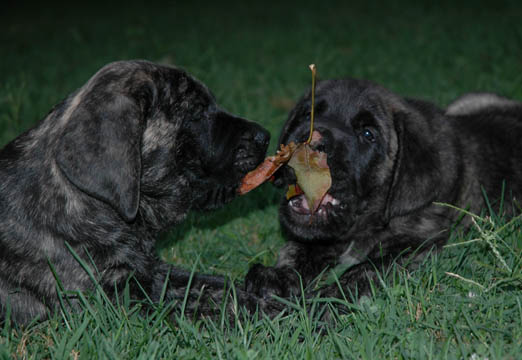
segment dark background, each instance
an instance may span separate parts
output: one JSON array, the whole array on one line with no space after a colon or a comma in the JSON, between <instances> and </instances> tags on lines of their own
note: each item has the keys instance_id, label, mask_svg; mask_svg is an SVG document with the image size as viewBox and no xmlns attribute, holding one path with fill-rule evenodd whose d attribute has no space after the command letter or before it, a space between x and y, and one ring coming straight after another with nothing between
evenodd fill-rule
<instances>
[{"instance_id":1,"label":"dark background","mask_svg":"<svg viewBox=\"0 0 522 360\"><path fill-rule=\"evenodd\" d=\"M308 65L316 62L320 79L349 76L371 79L400 94L424 98L444 106L461 93L472 91L493 91L522 101L522 1L348 1L197 1L106 1L38 2L2 2L0 6L0 147L43 118L54 105L89 79L102 65L115 60L141 58L182 66L208 85L224 108L265 125L273 134L270 152L274 152L276 136L294 102L312 82ZM457 234L438 260L431 258L414 273L396 269L389 283L369 299L349 305L351 310L328 327L309 318L309 308L279 320L255 319L231 324L181 320L169 324L157 314L146 319L126 305L114 311L104 301L90 301L85 311L70 314L65 324L61 316L23 332L0 327L0 358L184 358L188 359L215 358L346 358L381 359L394 358L519 359L521 351L520 300L521 229L519 220L508 226L481 221L489 240L496 239L498 253L476 232ZM283 241L277 218L277 203L281 194L268 184L236 200L222 210L208 214L194 214L165 237L159 247L164 258L186 268L241 279L253 262L272 266ZM514 271L509 274L497 258L501 255ZM463 278L449 277L449 271Z\"/></svg>"},{"instance_id":2,"label":"dark background","mask_svg":"<svg viewBox=\"0 0 522 360\"><path fill-rule=\"evenodd\" d=\"M307 64L316 62L320 78L352 76L371 79L404 95L423 97L444 104L462 92L474 90L496 91L522 100L522 6L520 1L410 1L357 1L268 1L260 2L238 1L164 1L160 2L100 1L61 3L47 1L38 3L10 2L2 5L0 19L0 146L44 116L50 107L87 80L99 67L114 60L140 58L175 64L185 68L210 86L221 103L230 110L264 123L276 134L293 102L311 82Z\"/></svg>"}]
</instances>

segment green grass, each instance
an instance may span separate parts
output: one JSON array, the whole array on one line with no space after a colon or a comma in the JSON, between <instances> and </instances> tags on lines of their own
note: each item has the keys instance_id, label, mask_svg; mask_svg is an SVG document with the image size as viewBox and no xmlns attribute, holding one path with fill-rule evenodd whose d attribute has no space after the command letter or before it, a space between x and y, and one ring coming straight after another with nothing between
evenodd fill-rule
<instances>
[{"instance_id":1,"label":"green grass","mask_svg":"<svg viewBox=\"0 0 522 360\"><path fill-rule=\"evenodd\" d=\"M102 64L119 59L140 58L178 64L209 85L224 108L265 125L273 133L272 150L289 108L310 83L309 63L317 63L320 78L350 76L371 79L401 94L428 99L444 105L463 92L484 89L522 100L522 4L518 1L416 3L412 8L404 1L389 2L344 1L264 3L217 1L191 4L112 2L76 2L69 5L4 5L0 15L0 147L37 122L56 103L87 80ZM291 358L380 358L518 359L522 351L522 298L521 294L522 220L505 225L506 220L492 215L492 222L476 219L482 233L475 227L466 233L456 230L446 251L428 259L418 270L409 272L398 268L386 276L384 287L376 288L374 296L351 305L352 313L337 316L328 326L303 310L275 319L240 319L232 324L218 321L178 319L167 321L165 307L147 317L139 314L137 305L123 303L110 307L99 292L85 299L85 312L56 315L55 319L23 329L3 327L0 337L0 358ZM188 221L162 238L158 247L164 257L185 267L241 279L254 261L272 265L283 241L277 220L278 191L266 185L215 213L189 216Z\"/></svg>"}]
</instances>

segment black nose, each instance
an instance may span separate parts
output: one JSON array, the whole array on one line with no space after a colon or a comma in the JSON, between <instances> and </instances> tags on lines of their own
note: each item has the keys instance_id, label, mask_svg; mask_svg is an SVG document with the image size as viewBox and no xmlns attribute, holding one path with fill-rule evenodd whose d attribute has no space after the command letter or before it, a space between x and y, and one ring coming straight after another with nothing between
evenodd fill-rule
<instances>
[{"instance_id":1,"label":"black nose","mask_svg":"<svg viewBox=\"0 0 522 360\"><path fill-rule=\"evenodd\" d=\"M260 146L264 148L268 146L270 138L270 135L268 131L260 127L254 137L254 140L258 146Z\"/></svg>"},{"instance_id":2,"label":"black nose","mask_svg":"<svg viewBox=\"0 0 522 360\"><path fill-rule=\"evenodd\" d=\"M253 142L253 144L256 148L261 150L266 151L270 140L270 136L269 132L262 127L256 124L250 124L252 127L243 133L242 140L246 142Z\"/></svg>"},{"instance_id":3,"label":"black nose","mask_svg":"<svg viewBox=\"0 0 522 360\"><path fill-rule=\"evenodd\" d=\"M252 170L263 160L267 150L270 138L270 135L267 130L254 123L248 123L248 128L244 130L241 137L235 152L235 160L234 164L240 172L245 173Z\"/></svg>"}]
</instances>

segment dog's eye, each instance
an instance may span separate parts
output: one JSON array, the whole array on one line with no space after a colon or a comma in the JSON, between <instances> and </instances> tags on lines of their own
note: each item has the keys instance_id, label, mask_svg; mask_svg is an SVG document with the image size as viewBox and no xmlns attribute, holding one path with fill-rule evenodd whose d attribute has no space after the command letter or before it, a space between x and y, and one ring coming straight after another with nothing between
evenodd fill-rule
<instances>
[{"instance_id":1,"label":"dog's eye","mask_svg":"<svg viewBox=\"0 0 522 360\"><path fill-rule=\"evenodd\" d=\"M369 142L373 143L377 140L376 139L373 133L370 129L366 128L364 128L361 133L362 138L366 141Z\"/></svg>"}]
</instances>

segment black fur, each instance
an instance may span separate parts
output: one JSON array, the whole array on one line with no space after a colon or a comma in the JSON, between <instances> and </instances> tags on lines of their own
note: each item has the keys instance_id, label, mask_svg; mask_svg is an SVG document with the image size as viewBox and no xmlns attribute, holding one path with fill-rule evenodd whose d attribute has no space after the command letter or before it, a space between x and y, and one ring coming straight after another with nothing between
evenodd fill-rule
<instances>
[{"instance_id":1,"label":"black fur","mask_svg":"<svg viewBox=\"0 0 522 360\"><path fill-rule=\"evenodd\" d=\"M214 97L205 86L181 70L144 61L123 61L109 64L100 70L83 86L59 104L37 125L9 143L0 153L0 322L9 306L14 321L24 324L35 318L43 319L58 306L55 276L50 269L51 264L65 290L93 290L93 282L71 253L76 253L92 270L105 291L113 297L116 289L121 290L132 274L154 301L158 300L167 276L170 272L166 301L183 298L190 274L160 261L153 249L157 234L182 221L190 210L207 210L219 207L234 198L241 178L264 158L270 135L260 126L229 114L216 105ZM198 298L202 287L213 290L211 295L202 297L203 307L209 304L209 299L219 301L223 290L224 278L195 275L190 298ZM134 281L130 293L135 299L145 297ZM255 308L256 299L240 293L240 298ZM190 302L188 308L198 306Z\"/></svg>"},{"instance_id":2,"label":"black fur","mask_svg":"<svg viewBox=\"0 0 522 360\"><path fill-rule=\"evenodd\" d=\"M376 279L376 270L383 270L395 260L405 262L415 251L417 261L431 248L438 249L448 240L450 226L457 220L458 212L433 202L449 203L479 214L485 204L481 186L493 204L499 200L504 183L506 200L515 199L515 203L507 201L503 211L509 216L522 196L522 104L493 94L469 94L458 99L445 110L424 101L402 98L379 86L366 81L349 79L320 82L316 95L316 129L323 137L315 147L327 153L332 177L332 186L329 192L330 200L311 218L309 212L303 212L302 198L283 199L280 208L280 221L288 242L280 252L276 267L253 266L246 277L246 290L267 298L274 294L285 296L300 294L299 275L306 287L325 269L339 266L349 268L340 279L344 293L368 294L370 281ZM280 136L280 143L306 140L309 131L310 95L309 91L291 112ZM290 168L284 167L275 182L284 185L295 183L295 177ZM341 296L337 284L321 289L324 296Z\"/></svg>"}]
</instances>

